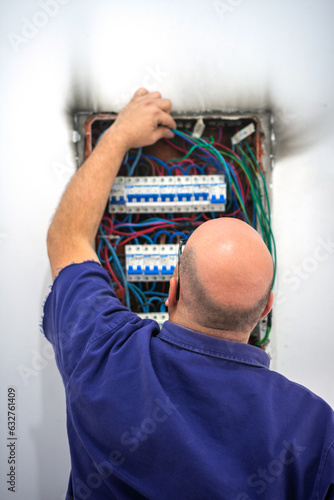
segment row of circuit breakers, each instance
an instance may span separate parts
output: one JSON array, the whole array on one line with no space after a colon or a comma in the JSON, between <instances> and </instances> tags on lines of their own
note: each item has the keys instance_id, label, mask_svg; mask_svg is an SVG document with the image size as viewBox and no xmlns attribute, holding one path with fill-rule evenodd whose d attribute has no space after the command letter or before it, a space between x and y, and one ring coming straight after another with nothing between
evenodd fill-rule
<instances>
[{"instance_id":1,"label":"row of circuit breakers","mask_svg":"<svg viewBox=\"0 0 334 500\"><path fill-rule=\"evenodd\" d=\"M111 192L109 202L109 213L115 213L197 212L224 211L226 200L226 183L223 175L203 175L202 176L134 177L117 177ZM178 245L172 244L154 245L125 245L126 276L128 281L160 281L169 280L174 270L177 261Z\"/></svg>"},{"instance_id":2,"label":"row of circuit breakers","mask_svg":"<svg viewBox=\"0 0 334 500\"><path fill-rule=\"evenodd\" d=\"M220 175L204 175L200 176L183 176L139 177L135 178L129 177L117 177L113 186L110 197L109 208L110 212L136 213L159 212L185 212L224 211L226 200L226 184L224 176Z\"/></svg>"}]
</instances>

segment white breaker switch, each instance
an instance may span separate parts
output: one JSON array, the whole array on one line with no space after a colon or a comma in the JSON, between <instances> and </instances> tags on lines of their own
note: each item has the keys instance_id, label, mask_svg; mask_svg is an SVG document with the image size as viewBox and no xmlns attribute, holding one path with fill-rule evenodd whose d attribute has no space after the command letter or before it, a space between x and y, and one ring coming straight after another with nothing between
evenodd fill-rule
<instances>
[{"instance_id":1,"label":"white breaker switch","mask_svg":"<svg viewBox=\"0 0 334 500\"><path fill-rule=\"evenodd\" d=\"M146 245L125 245L126 275L128 281L164 281L169 280L173 273L177 261L179 244L148 244Z\"/></svg>"},{"instance_id":2,"label":"white breaker switch","mask_svg":"<svg viewBox=\"0 0 334 500\"><path fill-rule=\"evenodd\" d=\"M224 175L195 175L193 176L170 176L148 177L116 177L109 199L109 212L126 213L181 212L198 212L209 211L220 212L225 210L226 196L226 184Z\"/></svg>"}]
</instances>

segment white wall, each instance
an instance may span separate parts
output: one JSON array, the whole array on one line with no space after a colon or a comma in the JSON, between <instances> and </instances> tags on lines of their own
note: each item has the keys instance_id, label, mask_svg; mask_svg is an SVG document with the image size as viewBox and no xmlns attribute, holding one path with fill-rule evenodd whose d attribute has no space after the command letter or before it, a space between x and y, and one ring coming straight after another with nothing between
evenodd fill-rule
<instances>
[{"instance_id":1,"label":"white wall","mask_svg":"<svg viewBox=\"0 0 334 500\"><path fill-rule=\"evenodd\" d=\"M128 2L75 0L3 0L0 19L1 39L1 115L1 220L0 224L1 274L1 421L5 420L7 387L14 384L17 388L18 442L17 498L28 500L62 499L66 491L69 467L63 387L48 345L39 330L42 305L51 281L45 246L47 226L66 183L74 169L71 153L70 130L66 110L76 107L87 109L118 110L130 96L133 89L142 85L157 89L173 100L175 110L255 108L270 108L275 112L277 136L276 163L273 180L273 219L278 249L278 275L273 335L271 345L272 367L309 388L334 405L333 374L334 245L333 92L333 60L332 56L334 5L331 0L282 0L278 2L263 0L182 0ZM7 458L5 426L1 425L0 458L1 462L0 493L2 499L13 498L6 488ZM43 3L49 5L49 14L41 15ZM40 24L36 29L28 23Z\"/></svg>"}]
</instances>

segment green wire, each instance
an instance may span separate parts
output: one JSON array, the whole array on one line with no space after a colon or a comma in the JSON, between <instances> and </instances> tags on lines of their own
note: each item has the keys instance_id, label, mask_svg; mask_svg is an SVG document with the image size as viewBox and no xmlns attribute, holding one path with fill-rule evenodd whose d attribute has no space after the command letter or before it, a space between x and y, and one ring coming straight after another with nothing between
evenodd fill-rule
<instances>
[{"instance_id":1,"label":"green wire","mask_svg":"<svg viewBox=\"0 0 334 500\"><path fill-rule=\"evenodd\" d=\"M271 328L267 328L266 331L266 333L264 337L260 340L256 342L255 343L256 346L260 346L267 342L268 339L271 331Z\"/></svg>"},{"instance_id":2,"label":"green wire","mask_svg":"<svg viewBox=\"0 0 334 500\"><path fill-rule=\"evenodd\" d=\"M263 174L255 157L248 143L246 142L247 149L249 151L253 161L251 161L249 157L243 152L242 148L238 147L241 150L252 166L255 176L257 171L259 172L263 183L265 193L266 203L268 211L268 217L263 209L263 214L268 223L268 228L269 232L267 245L273 257L274 263L274 270L273 287L275 282L276 276L276 259L277 261L276 244L275 239L271 227L271 215L269 197L265 179ZM257 169L255 169L254 164L256 165ZM271 246L271 241L272 243L273 246Z\"/></svg>"},{"instance_id":3,"label":"green wire","mask_svg":"<svg viewBox=\"0 0 334 500\"><path fill-rule=\"evenodd\" d=\"M243 213L249 224L251 225L247 212L237 185L235 183L229 172L229 170L224 158L216 148L212 144L207 142L202 139L199 140L193 137L191 137L191 140L196 143L190 150L185 157L176 159L173 161L180 161L188 157L190 152L192 152L195 148L200 147L207 150L217 159L219 163L223 164L224 167L229 177L230 183L231 183L240 205ZM182 131L177 131L182 135L188 138L190 137Z\"/></svg>"},{"instance_id":4,"label":"green wire","mask_svg":"<svg viewBox=\"0 0 334 500\"><path fill-rule=\"evenodd\" d=\"M168 159L166 163L174 162L178 162L188 158L190 155L198 146L196 143L188 152L185 156L181 158L177 158L169 160Z\"/></svg>"},{"instance_id":5,"label":"green wire","mask_svg":"<svg viewBox=\"0 0 334 500\"><path fill-rule=\"evenodd\" d=\"M252 225L250 220L238 186L235 182L230 172L224 156L235 162L240 167L248 181L257 219L259 224L263 239L269 250L273 258L274 264L274 269L273 286L276 278L276 263L277 259L276 250L276 245L271 226L271 214L269 198L266 182L262 171L256 159L254 154L247 141L243 141L246 145L248 154L246 154L242 147L237 146L238 150L244 159L240 158L235 154L224 150L221 150L213 146L214 137L197 139L179 130L180 134L192 140L195 144L192 146L184 157L170 160L166 163L177 162L187 159L192 154L194 150L200 147L210 153L224 168L227 174L232 188L236 196L243 214L249 225ZM260 346L267 342L272 328L267 327L265 336L260 341L256 342L256 346ZM263 198L265 201L267 214L263 202Z\"/></svg>"}]
</instances>

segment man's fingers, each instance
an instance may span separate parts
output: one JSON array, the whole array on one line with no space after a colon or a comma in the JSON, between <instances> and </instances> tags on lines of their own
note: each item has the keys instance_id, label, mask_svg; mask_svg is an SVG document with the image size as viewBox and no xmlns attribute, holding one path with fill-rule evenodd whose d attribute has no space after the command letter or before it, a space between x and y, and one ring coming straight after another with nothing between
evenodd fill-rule
<instances>
[{"instance_id":1,"label":"man's fingers","mask_svg":"<svg viewBox=\"0 0 334 500\"><path fill-rule=\"evenodd\" d=\"M157 91L151 92L141 86L135 93L131 101L119 114L113 126L113 131L118 133L123 136L127 149L149 145L154 143L162 138L171 138L175 136L170 129L177 127L175 121L170 114L172 108L172 104L170 100L161 97L161 93Z\"/></svg>"},{"instance_id":2,"label":"man's fingers","mask_svg":"<svg viewBox=\"0 0 334 500\"><path fill-rule=\"evenodd\" d=\"M175 120L172 117L169 113L165 112L161 112L158 117L158 121L157 119L158 124L165 127L176 129L177 127Z\"/></svg>"},{"instance_id":3,"label":"man's fingers","mask_svg":"<svg viewBox=\"0 0 334 500\"><path fill-rule=\"evenodd\" d=\"M171 139L174 137L174 133L168 128L167 127L159 126L155 132L153 133L153 137L154 143L163 138L170 139Z\"/></svg>"},{"instance_id":4,"label":"man's fingers","mask_svg":"<svg viewBox=\"0 0 334 500\"><path fill-rule=\"evenodd\" d=\"M133 98L144 97L150 99L160 99L161 97L161 93L158 91L150 92L146 89L142 87L135 92Z\"/></svg>"},{"instance_id":5,"label":"man's fingers","mask_svg":"<svg viewBox=\"0 0 334 500\"><path fill-rule=\"evenodd\" d=\"M172 103L170 99L162 98L157 101L157 106L158 104L159 108L168 113L170 113L172 108Z\"/></svg>"},{"instance_id":6,"label":"man's fingers","mask_svg":"<svg viewBox=\"0 0 334 500\"><path fill-rule=\"evenodd\" d=\"M150 93L144 88L142 87L138 89L135 93L133 97L139 97L144 96Z\"/></svg>"},{"instance_id":7,"label":"man's fingers","mask_svg":"<svg viewBox=\"0 0 334 500\"><path fill-rule=\"evenodd\" d=\"M149 95L150 98L155 99L160 99L161 97L161 93L158 91L153 91L155 92L151 92Z\"/></svg>"}]
</instances>

